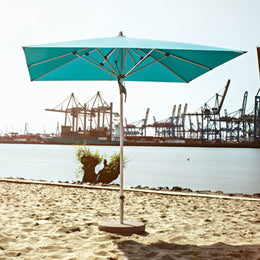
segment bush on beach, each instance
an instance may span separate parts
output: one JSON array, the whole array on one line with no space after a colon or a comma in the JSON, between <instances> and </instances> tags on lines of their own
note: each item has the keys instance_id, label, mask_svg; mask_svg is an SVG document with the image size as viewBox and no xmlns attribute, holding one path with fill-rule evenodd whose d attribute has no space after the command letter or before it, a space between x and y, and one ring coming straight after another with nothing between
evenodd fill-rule
<instances>
[{"instance_id":1,"label":"bush on beach","mask_svg":"<svg viewBox=\"0 0 260 260\"><path fill-rule=\"evenodd\" d=\"M85 145L81 145L76 147L75 156L76 162L80 163L80 167L76 171L76 177L78 178L82 175L82 183L90 182L91 183L109 183L116 179L120 173L120 152L115 152L111 155L109 159L109 163L107 165L107 160L103 154L102 156L98 150L93 151ZM103 169L101 169L96 175L95 167L101 163L103 161L104 165ZM124 155L123 164L125 168L128 161Z\"/></svg>"}]
</instances>

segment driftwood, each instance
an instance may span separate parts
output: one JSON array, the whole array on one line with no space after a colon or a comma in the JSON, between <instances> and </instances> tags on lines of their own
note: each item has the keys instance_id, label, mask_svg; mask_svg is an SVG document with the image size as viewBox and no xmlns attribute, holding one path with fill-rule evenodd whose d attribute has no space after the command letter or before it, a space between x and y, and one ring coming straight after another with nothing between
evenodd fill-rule
<instances>
[{"instance_id":1,"label":"driftwood","mask_svg":"<svg viewBox=\"0 0 260 260\"><path fill-rule=\"evenodd\" d=\"M104 163L104 167L96 175L95 171L95 167L98 165L99 161L95 158L91 156L84 156L81 158L81 162L83 165L84 174L83 176L82 183L87 183L85 182L94 183L101 183L106 184L110 183L117 178L120 172L120 167L118 163L114 162L107 164L107 160L105 158Z\"/></svg>"}]
</instances>

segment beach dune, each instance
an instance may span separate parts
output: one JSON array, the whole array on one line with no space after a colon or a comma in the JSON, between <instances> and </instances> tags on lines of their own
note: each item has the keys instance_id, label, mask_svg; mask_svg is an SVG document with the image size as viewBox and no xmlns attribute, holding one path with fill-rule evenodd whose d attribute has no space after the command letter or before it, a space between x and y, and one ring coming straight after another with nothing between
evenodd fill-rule
<instances>
[{"instance_id":1,"label":"beach dune","mask_svg":"<svg viewBox=\"0 0 260 260\"><path fill-rule=\"evenodd\" d=\"M46 185L0 182L0 259L61 259L200 259L260 259L260 200L211 198L187 196L165 195L161 194L126 191L125 218L146 223L146 233L126 236L98 231L98 223L105 220L118 219L119 203L119 192L114 190L103 190Z\"/></svg>"}]
</instances>

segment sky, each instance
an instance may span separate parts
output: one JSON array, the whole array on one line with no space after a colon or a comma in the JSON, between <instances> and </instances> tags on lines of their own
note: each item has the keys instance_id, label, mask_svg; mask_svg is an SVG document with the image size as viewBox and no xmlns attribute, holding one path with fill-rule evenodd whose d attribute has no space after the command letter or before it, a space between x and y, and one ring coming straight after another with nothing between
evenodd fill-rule
<instances>
[{"instance_id":1,"label":"sky","mask_svg":"<svg viewBox=\"0 0 260 260\"><path fill-rule=\"evenodd\" d=\"M153 115L158 122L171 116L173 106L188 103L187 111L191 113L196 111L206 102L218 93L221 95L228 79L232 80L223 106L229 113L239 110L242 106L244 92L248 91L247 113L251 112L254 105L254 98L260 86L256 48L260 43L260 0L181 0L127 0L72 0L12 0L1 2L0 7L1 48L0 71L0 134L11 132L23 133L27 122L29 132L36 133L56 133L57 123L64 124L64 114L45 111L46 108L54 108L73 93L82 104L88 101L99 91L107 103L113 102L115 111L119 112L119 91L116 82L87 81L83 82L30 82L22 46L76 40L117 36L121 30L127 37L164 40L213 46L237 50L247 51L247 53L199 77L188 84L164 83L127 82L127 100L124 106L124 115L129 123L143 119L147 108L150 108L148 123L153 123Z\"/></svg>"}]
</instances>

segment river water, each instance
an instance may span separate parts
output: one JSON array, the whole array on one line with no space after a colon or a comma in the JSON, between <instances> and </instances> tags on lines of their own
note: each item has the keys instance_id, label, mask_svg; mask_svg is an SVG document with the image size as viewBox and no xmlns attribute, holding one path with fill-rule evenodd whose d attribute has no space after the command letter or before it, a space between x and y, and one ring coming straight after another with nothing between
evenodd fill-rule
<instances>
[{"instance_id":1,"label":"river water","mask_svg":"<svg viewBox=\"0 0 260 260\"><path fill-rule=\"evenodd\" d=\"M174 186L179 186L183 188L189 188L195 191L200 190L222 191L228 193L245 193L247 194L260 193L260 172L259 167L260 153L260 149L242 148L209 148L187 147L132 147L124 147L124 152L129 161L124 172L124 186L129 187L139 185L152 187L167 186L170 188ZM76 163L75 156L76 147L69 145L42 145L20 144L0 144L0 177L21 177L27 179L54 181L74 181L79 180L76 176L76 171L80 166ZM119 147L113 146L90 146L91 150L99 150L100 153L109 156L115 151L119 151ZM119 184L119 179L114 182Z\"/></svg>"}]
</instances>

